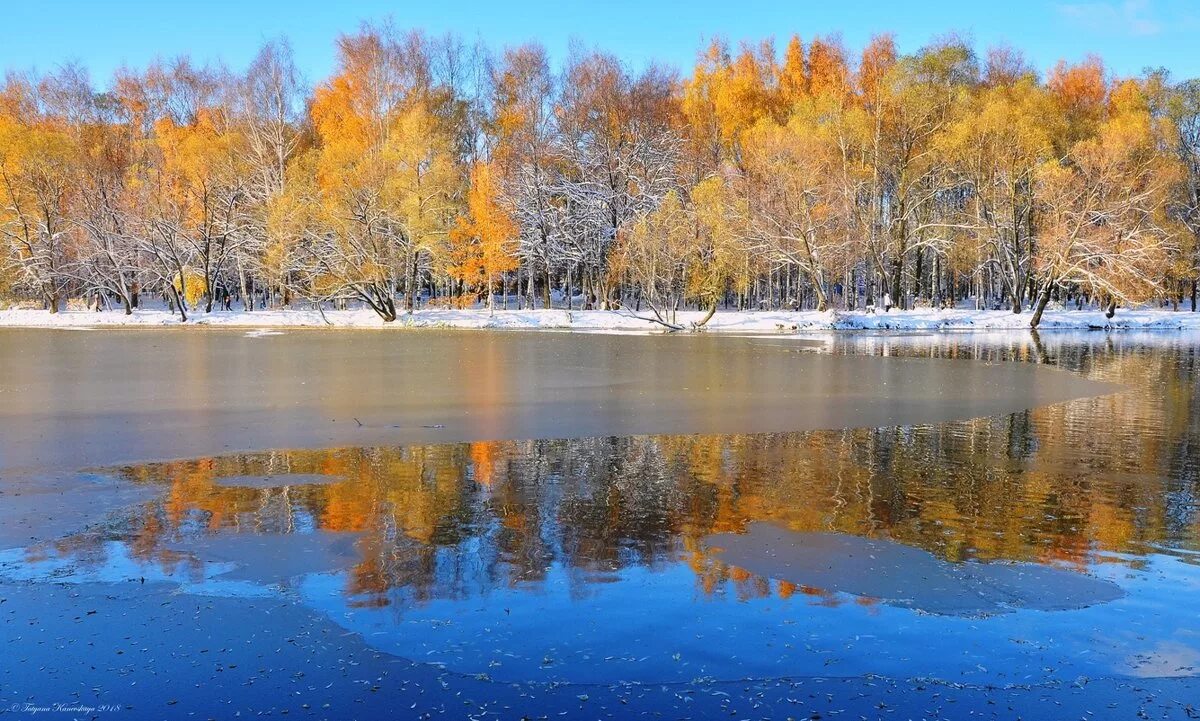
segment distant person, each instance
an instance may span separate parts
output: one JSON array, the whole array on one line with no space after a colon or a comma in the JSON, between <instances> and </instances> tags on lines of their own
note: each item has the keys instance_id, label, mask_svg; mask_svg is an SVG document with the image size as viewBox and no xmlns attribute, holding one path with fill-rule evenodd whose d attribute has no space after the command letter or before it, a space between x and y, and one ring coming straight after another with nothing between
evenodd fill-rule
<instances>
[{"instance_id":1,"label":"distant person","mask_svg":"<svg viewBox=\"0 0 1200 721\"><path fill-rule=\"evenodd\" d=\"M885 312L890 312L892 305L892 301L889 293L885 292L882 299Z\"/></svg>"}]
</instances>

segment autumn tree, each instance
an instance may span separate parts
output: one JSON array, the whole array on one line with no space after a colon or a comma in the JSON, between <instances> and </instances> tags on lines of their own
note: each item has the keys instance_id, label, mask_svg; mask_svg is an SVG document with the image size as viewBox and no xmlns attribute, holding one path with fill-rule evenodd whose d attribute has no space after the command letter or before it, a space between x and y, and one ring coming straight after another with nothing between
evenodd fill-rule
<instances>
[{"instance_id":1,"label":"autumn tree","mask_svg":"<svg viewBox=\"0 0 1200 721\"><path fill-rule=\"evenodd\" d=\"M880 113L881 145L877 162L880 222L887 245L891 273L884 275L886 289L901 308L906 306L904 282L906 264L910 250L920 254L937 236L929 233L943 222L938 215L937 201L945 195L946 179L942 159L934 150L941 132L953 121L977 80L977 65L970 47L951 37L896 62L881 81L881 98L875 112Z\"/></svg>"},{"instance_id":2,"label":"autumn tree","mask_svg":"<svg viewBox=\"0 0 1200 721\"><path fill-rule=\"evenodd\" d=\"M694 220L677 191L673 190L667 193L658 208L641 216L616 247L610 271L634 287L635 295L633 312L640 312L643 303L649 308L655 322L675 330L683 329L676 320L676 312L683 299L686 288L688 256L696 233Z\"/></svg>"},{"instance_id":3,"label":"autumn tree","mask_svg":"<svg viewBox=\"0 0 1200 721\"><path fill-rule=\"evenodd\" d=\"M497 190L508 196L519 231L518 255L526 273L525 302L532 308L535 291L535 278L541 277L543 306L549 309L554 264L558 259L555 244L560 238L556 222L558 215L554 193L558 159L554 152L555 119L553 109L555 81L545 49L536 43L506 50L492 72L492 107L488 132L492 142L492 161L499 174Z\"/></svg>"},{"instance_id":4,"label":"autumn tree","mask_svg":"<svg viewBox=\"0 0 1200 721\"><path fill-rule=\"evenodd\" d=\"M449 236L457 248L456 261L451 273L460 279L485 288L489 313L495 313L494 291L498 277L516 268L515 243L518 233L517 226L508 210L501 204L492 167L480 162L472 170L465 215L459 217Z\"/></svg>"},{"instance_id":5,"label":"autumn tree","mask_svg":"<svg viewBox=\"0 0 1200 721\"><path fill-rule=\"evenodd\" d=\"M434 111L430 69L423 36L417 34L399 35L388 25L364 28L360 34L340 40L340 72L316 90L311 113L318 141L314 154L316 194L297 189L297 197L320 202L322 225L303 229L304 243L313 273L325 289L348 294L366 303L386 321L396 320L395 293L404 292L409 312L415 307L420 262L429 258L433 246L447 231L453 215L453 199L459 176L455 168L450 136Z\"/></svg>"},{"instance_id":6,"label":"autumn tree","mask_svg":"<svg viewBox=\"0 0 1200 721\"><path fill-rule=\"evenodd\" d=\"M672 108L672 78L655 66L632 78L618 60L609 54L576 50L567 67L558 108L559 141L556 149L561 170L556 190L564 207L560 226L568 259L581 272L584 294L604 309L614 300L606 267L613 247L639 214L653 208L675 185L677 139L669 125Z\"/></svg>"},{"instance_id":7,"label":"autumn tree","mask_svg":"<svg viewBox=\"0 0 1200 721\"><path fill-rule=\"evenodd\" d=\"M0 94L0 234L23 286L33 292L52 313L58 312L67 281L65 269L72 259L69 213L74 176L79 170L78 149L69 134L66 119L53 117L48 111L37 78L32 76L10 75Z\"/></svg>"},{"instance_id":8,"label":"autumn tree","mask_svg":"<svg viewBox=\"0 0 1200 721\"><path fill-rule=\"evenodd\" d=\"M1054 142L1060 131L1062 115L1049 93L1029 74L1000 78L989 72L991 83L968 102L968 107L947 129L939 141L938 149L966 196L963 204L956 209L955 220L971 230L977 242L976 265L991 264L1002 281L1013 312L1020 312L1027 296L1035 239L1035 184L1038 171L1057 157Z\"/></svg>"},{"instance_id":9,"label":"autumn tree","mask_svg":"<svg viewBox=\"0 0 1200 721\"><path fill-rule=\"evenodd\" d=\"M246 174L241 167L243 137L233 125L228 92L230 79L222 68L198 68L182 57L169 64L152 66L143 77L129 81L143 85L142 93L152 100L146 112L154 117L148 142L149 164L140 168L136 184L141 215L138 233L142 252L151 261L149 267L170 295L184 320L189 298L201 298L206 313L212 311L217 291L239 244L245 243L248 201L245 191ZM199 295L187 289L190 278L198 278L203 291Z\"/></svg>"},{"instance_id":10,"label":"autumn tree","mask_svg":"<svg viewBox=\"0 0 1200 721\"><path fill-rule=\"evenodd\" d=\"M81 66L68 65L48 74L10 73L0 93L0 262L6 288L53 310L79 296L132 313L147 293L161 294L181 315L239 293L246 308L306 301L319 308L364 304L388 322L438 296L475 291L494 313L496 292L526 308L564 298L566 307L649 309L654 320L676 328L680 308L854 307L889 293L897 305L962 302L1042 312L1055 298L1102 304L1111 314L1118 303L1196 300L1200 274L1200 92L1195 81L1173 83L1163 69L1132 80L1115 78L1098 57L1056 64L1042 79L1017 50L999 46L980 56L958 37L941 37L914 53L901 53L890 35L874 37L855 59L837 36L707 43L685 75L657 64L634 70L612 54L575 44L559 66L535 43L506 48L494 56L482 44L377 23L338 39L336 70L308 88L284 39L267 41L247 67L234 72L181 59L119 70L109 82L95 85Z\"/></svg>"},{"instance_id":11,"label":"autumn tree","mask_svg":"<svg viewBox=\"0 0 1200 721\"><path fill-rule=\"evenodd\" d=\"M253 297L249 277L254 271L287 286L289 268L277 265L266 267L258 262L265 257L280 258L278 244L287 240L271 237L269 220L272 209L283 193L289 165L301 150L304 142L302 122L305 89L287 40L274 40L264 44L242 77L237 80L233 100L233 120L245 140L239 149L244 155L240 163L247 176L244 188L247 200L245 242L239 245L233 259L237 274L237 282L245 310L253 310Z\"/></svg>"},{"instance_id":12,"label":"autumn tree","mask_svg":"<svg viewBox=\"0 0 1200 721\"><path fill-rule=\"evenodd\" d=\"M1173 215L1186 226L1188 232L1180 259L1180 275L1186 278L1190 276L1191 311L1196 312L1198 301L1198 285L1200 281L1200 80L1194 79L1180 83L1169 90L1166 102L1166 114L1170 130L1168 146L1177 158L1181 172L1175 191L1172 206Z\"/></svg>"},{"instance_id":13,"label":"autumn tree","mask_svg":"<svg viewBox=\"0 0 1200 721\"><path fill-rule=\"evenodd\" d=\"M1035 266L1040 290L1031 326L1036 328L1054 290L1064 283L1074 283L1108 300L1110 316L1117 301L1135 304L1149 299L1155 292L1176 233L1165 213L1167 192L1176 180L1177 166L1160 151L1159 129L1136 80L1120 83L1113 91L1095 136L1072 143L1067 157L1061 162L1045 163L1039 168L1037 182L1039 225Z\"/></svg>"}]
</instances>

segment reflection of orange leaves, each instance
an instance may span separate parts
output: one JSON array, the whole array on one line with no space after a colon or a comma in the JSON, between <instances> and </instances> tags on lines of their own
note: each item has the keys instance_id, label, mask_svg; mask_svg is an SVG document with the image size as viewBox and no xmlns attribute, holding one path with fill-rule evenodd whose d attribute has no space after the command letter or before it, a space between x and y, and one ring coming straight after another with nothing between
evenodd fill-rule
<instances>
[{"instance_id":1,"label":"reflection of orange leaves","mask_svg":"<svg viewBox=\"0 0 1200 721\"><path fill-rule=\"evenodd\" d=\"M212 493L214 486L213 464L211 459L202 459L197 461L166 464L166 471L171 481L171 491L165 504L167 515L174 524L178 524L190 509L197 506ZM213 509L215 515L221 512L221 508Z\"/></svg>"},{"instance_id":2,"label":"reflection of orange leaves","mask_svg":"<svg viewBox=\"0 0 1200 721\"><path fill-rule=\"evenodd\" d=\"M320 474L335 477L344 477L348 475L347 465L338 453L334 452L327 452L320 460L319 464Z\"/></svg>"},{"instance_id":3,"label":"reflection of orange leaves","mask_svg":"<svg viewBox=\"0 0 1200 721\"><path fill-rule=\"evenodd\" d=\"M374 552L367 553L363 561L356 565L352 570L347 581L346 593L351 596L370 595L380 595L386 592L390 586L388 576L379 559L378 548ZM386 605L386 603L373 604L363 601L364 606L377 606Z\"/></svg>"},{"instance_id":4,"label":"reflection of orange leaves","mask_svg":"<svg viewBox=\"0 0 1200 721\"><path fill-rule=\"evenodd\" d=\"M798 589L797 585L791 582L780 580L777 585L777 594L780 599L789 599L796 593Z\"/></svg>"},{"instance_id":5,"label":"reflection of orange leaves","mask_svg":"<svg viewBox=\"0 0 1200 721\"><path fill-rule=\"evenodd\" d=\"M362 483L339 483L326 487L326 502L320 526L327 531L361 531L370 527L377 516L377 507L371 485Z\"/></svg>"},{"instance_id":6,"label":"reflection of orange leaves","mask_svg":"<svg viewBox=\"0 0 1200 721\"><path fill-rule=\"evenodd\" d=\"M519 534L524 532L531 527L526 514L519 511L519 509L506 505L501 509L502 517L502 523L504 527Z\"/></svg>"},{"instance_id":7,"label":"reflection of orange leaves","mask_svg":"<svg viewBox=\"0 0 1200 721\"><path fill-rule=\"evenodd\" d=\"M470 444L469 451L469 456L471 460L474 480L481 485L491 486L495 478L497 460L501 457L501 443L494 442L479 442Z\"/></svg>"},{"instance_id":8,"label":"reflection of orange leaves","mask_svg":"<svg viewBox=\"0 0 1200 721\"><path fill-rule=\"evenodd\" d=\"M131 544L131 555L136 558L148 558L152 556L162 539L164 529L158 515L151 511L146 513L142 524Z\"/></svg>"},{"instance_id":9,"label":"reflection of orange leaves","mask_svg":"<svg viewBox=\"0 0 1200 721\"><path fill-rule=\"evenodd\" d=\"M1090 533L1094 538L1101 549L1119 551L1126 549L1131 541L1136 535L1136 525L1130 511L1099 500L1091 506L1088 522Z\"/></svg>"},{"instance_id":10,"label":"reflection of orange leaves","mask_svg":"<svg viewBox=\"0 0 1200 721\"><path fill-rule=\"evenodd\" d=\"M829 608L836 608L841 606L842 602L836 594L828 593L824 593L815 597L811 604L814 606Z\"/></svg>"}]
</instances>

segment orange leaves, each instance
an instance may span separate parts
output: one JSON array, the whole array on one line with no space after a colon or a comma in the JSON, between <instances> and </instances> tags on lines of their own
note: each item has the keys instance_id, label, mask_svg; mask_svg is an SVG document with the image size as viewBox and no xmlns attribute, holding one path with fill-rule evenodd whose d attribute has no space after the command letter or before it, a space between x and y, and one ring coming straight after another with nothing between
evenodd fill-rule
<instances>
[{"instance_id":1,"label":"orange leaves","mask_svg":"<svg viewBox=\"0 0 1200 721\"><path fill-rule=\"evenodd\" d=\"M349 170L364 159L377 139L371 139L367 119L355 112L354 105L355 97L351 82L344 74L335 77L315 91L311 107L311 116L314 128L321 140L322 154L317 173L318 183L324 187L330 187L346 182Z\"/></svg>"},{"instance_id":2,"label":"orange leaves","mask_svg":"<svg viewBox=\"0 0 1200 721\"><path fill-rule=\"evenodd\" d=\"M1079 140L1094 131L1102 116L1109 87L1103 62L1097 56L1091 56L1078 65L1070 65L1061 60L1050 73L1047 84L1068 119L1066 142L1070 143Z\"/></svg>"},{"instance_id":3,"label":"orange leaves","mask_svg":"<svg viewBox=\"0 0 1200 721\"><path fill-rule=\"evenodd\" d=\"M510 444L493 441L470 443L468 453L471 462L472 474L476 483L485 486L492 486L497 479L497 467L507 459Z\"/></svg>"},{"instance_id":4,"label":"orange leaves","mask_svg":"<svg viewBox=\"0 0 1200 721\"><path fill-rule=\"evenodd\" d=\"M535 157L542 149L548 128L550 98L552 91L551 71L545 49L540 45L528 44L504 51L500 69L494 75L493 103L494 107L491 129L494 140L493 160L503 169L523 158Z\"/></svg>"},{"instance_id":5,"label":"orange leaves","mask_svg":"<svg viewBox=\"0 0 1200 721\"><path fill-rule=\"evenodd\" d=\"M744 135L760 122L769 119L784 123L799 107L812 100L839 105L854 99L855 88L844 48L834 39L815 37L807 49L799 36L792 36L784 53L782 64L777 61L775 50L770 42L743 46L735 58L724 43L715 40L700 57L690 79L684 80L680 103L692 140L715 144L716 155L726 157L739 165L742 161L746 143ZM863 61L863 78L873 88L895 61L895 49L888 36L872 41Z\"/></svg>"},{"instance_id":6,"label":"orange leaves","mask_svg":"<svg viewBox=\"0 0 1200 721\"><path fill-rule=\"evenodd\" d=\"M1103 63L1097 56L1090 56L1081 63L1073 66L1061 60L1051 72L1048 79L1048 86L1066 109L1073 111L1096 112L1102 107L1107 91L1107 84Z\"/></svg>"},{"instance_id":7,"label":"orange leaves","mask_svg":"<svg viewBox=\"0 0 1200 721\"><path fill-rule=\"evenodd\" d=\"M500 188L491 165L478 162L471 171L471 183L467 196L466 214L457 218L456 223L449 233L450 272L453 277L473 285L483 285L487 288L490 304L492 286L496 277L517 267L515 244L519 230L509 211L500 204Z\"/></svg>"},{"instance_id":8,"label":"orange leaves","mask_svg":"<svg viewBox=\"0 0 1200 721\"><path fill-rule=\"evenodd\" d=\"M223 181L232 182L235 146L236 140L230 133L219 130L214 112L207 109L201 112L194 123L180 126L168 117L156 121L154 128L156 143L161 159L161 175L163 189L188 217L192 223L202 223L209 209L208 200L214 190L213 186Z\"/></svg>"},{"instance_id":9,"label":"orange leaves","mask_svg":"<svg viewBox=\"0 0 1200 721\"><path fill-rule=\"evenodd\" d=\"M808 61L802 41L798 35L793 35L786 49L783 64L779 71L778 83L781 100L785 107L789 107L808 93L810 88Z\"/></svg>"},{"instance_id":10,"label":"orange leaves","mask_svg":"<svg viewBox=\"0 0 1200 721\"><path fill-rule=\"evenodd\" d=\"M858 86L865 102L871 103L878 97L881 85L886 75L897 62L897 52L893 35L886 34L874 37L863 51L859 65L858 76Z\"/></svg>"},{"instance_id":11,"label":"orange leaves","mask_svg":"<svg viewBox=\"0 0 1200 721\"><path fill-rule=\"evenodd\" d=\"M844 49L838 42L826 39L816 38L811 44L809 54L810 84L810 94L814 96L829 96L834 97L847 96L850 92L850 76Z\"/></svg>"},{"instance_id":12,"label":"orange leaves","mask_svg":"<svg viewBox=\"0 0 1200 721\"><path fill-rule=\"evenodd\" d=\"M719 146L735 157L739 154L741 135L758 120L772 113L776 102L772 88L775 73L773 54L768 44L756 50L746 46L735 60L731 59L725 46L715 41L698 63L691 80L685 82L681 103L683 111L692 126L702 133L712 135Z\"/></svg>"},{"instance_id":13,"label":"orange leaves","mask_svg":"<svg viewBox=\"0 0 1200 721\"><path fill-rule=\"evenodd\" d=\"M1139 83L1128 81L1115 85L1105 105L1093 81L1101 76L1097 63L1077 73L1086 76L1088 122L1097 126L1087 136L1070 143L1065 161L1045 163L1038 173L1037 194L1040 206L1039 267L1053 282L1072 282L1088 288L1094 293L1131 302L1142 302L1153 296L1176 248L1174 221L1165 214L1170 191L1183 175L1175 159L1158 151L1162 141Z\"/></svg>"}]
</instances>

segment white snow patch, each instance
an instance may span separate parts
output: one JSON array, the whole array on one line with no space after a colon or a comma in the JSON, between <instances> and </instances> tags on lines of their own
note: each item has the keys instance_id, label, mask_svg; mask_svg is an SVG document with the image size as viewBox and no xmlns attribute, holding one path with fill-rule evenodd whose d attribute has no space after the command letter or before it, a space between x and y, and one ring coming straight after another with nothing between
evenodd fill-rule
<instances>
[{"instance_id":1,"label":"white snow patch","mask_svg":"<svg viewBox=\"0 0 1200 721\"><path fill-rule=\"evenodd\" d=\"M435 309L417 311L386 324L370 309L320 312L308 309L291 309L195 313L185 324L167 310L144 309L127 316L120 312L65 311L53 314L43 310L14 309L0 311L0 327L39 327L81 330L115 326L212 326L250 329L247 336L258 337L278 333L281 328L352 328L379 329L430 328L553 329L598 332L661 332L665 328L626 311L500 310L490 313L484 309L455 310ZM1008 311L922 310L870 313L859 311L718 311L703 329L707 331L783 335L807 331L853 330L928 331L993 330L1023 330L1029 328L1030 312L1014 314ZM1038 330L1200 330L1200 313L1154 309L1119 309L1111 320L1101 311L1047 310ZM675 322L687 328L704 317L703 311L678 312Z\"/></svg>"}]
</instances>

